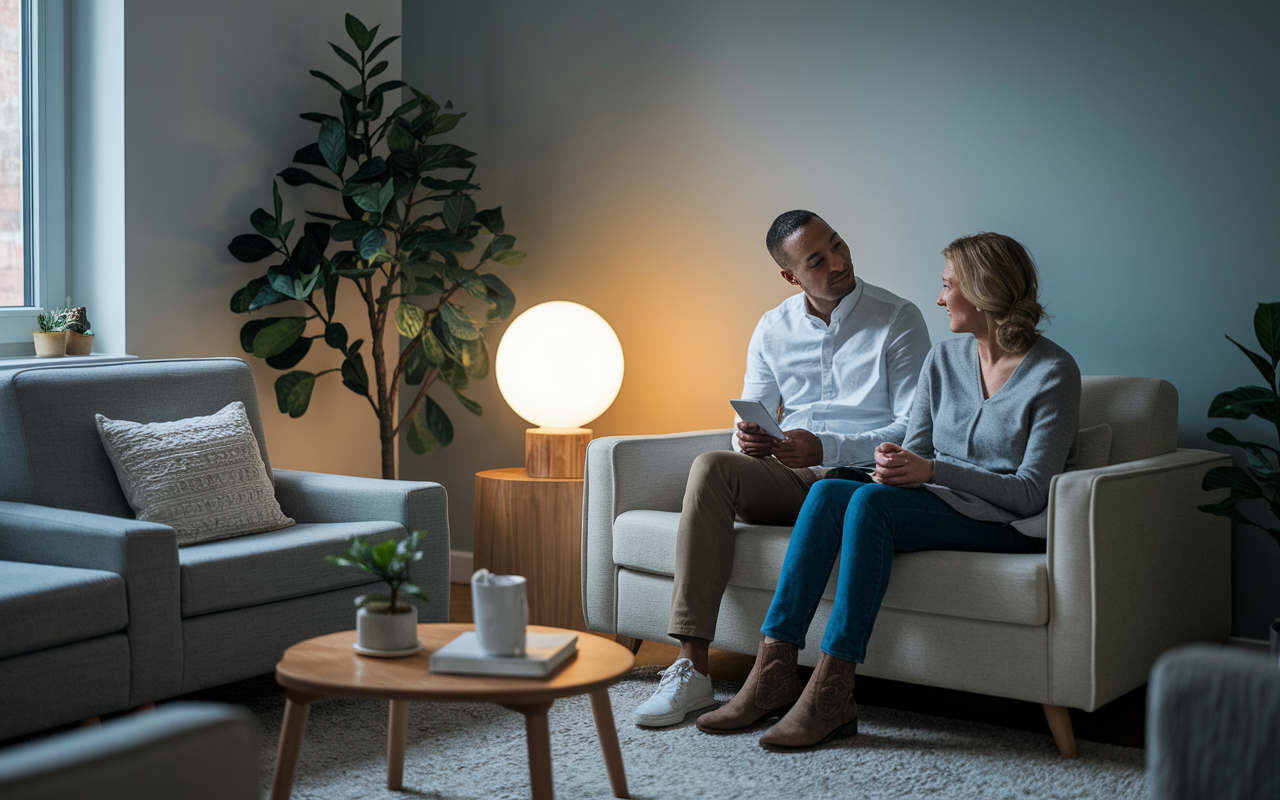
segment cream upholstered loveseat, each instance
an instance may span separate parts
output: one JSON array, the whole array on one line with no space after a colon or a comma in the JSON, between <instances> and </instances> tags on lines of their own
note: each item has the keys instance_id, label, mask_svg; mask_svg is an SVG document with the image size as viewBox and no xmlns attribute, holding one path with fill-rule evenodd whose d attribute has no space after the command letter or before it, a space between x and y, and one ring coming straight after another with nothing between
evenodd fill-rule
<instances>
[{"instance_id":1,"label":"cream upholstered loveseat","mask_svg":"<svg viewBox=\"0 0 1280 800\"><path fill-rule=\"evenodd\" d=\"M1231 462L1221 453L1177 447L1177 392L1171 384L1154 378L1084 377L1080 427L1110 425L1111 443L1105 466L1064 473L1053 478L1047 515L1047 553L1027 555L931 551L898 555L860 674L1042 703L1060 750L1069 758L1076 751L1066 708L1093 710L1145 683L1153 662L1164 650L1191 641L1225 641L1230 625L1230 528L1227 520L1199 512L1196 506L1218 498L1199 488L1205 471ZM677 526L689 466L701 452L730 448L730 429L670 435L598 438L587 452L582 553L583 610L589 629L647 640L673 642L667 635ZM778 580L791 528L739 524L733 571L722 603L714 647L755 654L760 628ZM834 570L799 660L815 665L836 579Z\"/></svg>"}]
</instances>

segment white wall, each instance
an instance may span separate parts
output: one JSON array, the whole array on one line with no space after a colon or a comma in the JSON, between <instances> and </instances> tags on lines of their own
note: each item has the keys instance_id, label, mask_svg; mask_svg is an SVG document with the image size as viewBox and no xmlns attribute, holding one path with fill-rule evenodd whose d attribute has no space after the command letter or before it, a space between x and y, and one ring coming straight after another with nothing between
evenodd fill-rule
<instances>
[{"instance_id":1,"label":"white wall","mask_svg":"<svg viewBox=\"0 0 1280 800\"><path fill-rule=\"evenodd\" d=\"M220 0L208 3L132 0L125 7L124 229L127 242L127 350L144 358L230 355L247 358L254 367L274 466L379 477L377 424L366 400L342 387L335 374L320 380L307 414L296 421L278 412L272 385L280 373L241 351L237 332L247 317L229 312L229 297L270 263L241 264L225 248L235 235L253 232L247 219L255 207L271 208L271 176L290 165L294 151L315 139L317 124L298 119L305 110L337 113L336 92L307 72L315 68L336 76L347 69L329 47L329 40L352 51L343 17L349 11L387 36L400 33L399 0L284 0ZM310 219L302 210L333 202L327 190L287 187L280 182L287 212L297 219L296 232ZM341 362L335 351L320 346L301 363L300 369L334 367ZM353 333L363 317L353 314L355 293L339 298ZM399 43L384 51L392 62L385 79L399 76ZM283 306L273 306L251 316L279 315Z\"/></svg>"}]
</instances>

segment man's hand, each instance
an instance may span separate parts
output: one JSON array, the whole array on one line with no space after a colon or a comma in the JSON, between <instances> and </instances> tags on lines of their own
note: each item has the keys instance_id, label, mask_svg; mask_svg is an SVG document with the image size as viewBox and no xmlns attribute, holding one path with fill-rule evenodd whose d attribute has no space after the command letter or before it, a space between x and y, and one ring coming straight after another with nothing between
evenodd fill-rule
<instances>
[{"instance_id":1,"label":"man's hand","mask_svg":"<svg viewBox=\"0 0 1280 800\"><path fill-rule=\"evenodd\" d=\"M773 454L775 446L781 444L779 440L765 433L755 422L738 421L737 426L737 436L739 445L743 454L760 458L767 457Z\"/></svg>"},{"instance_id":2,"label":"man's hand","mask_svg":"<svg viewBox=\"0 0 1280 800\"><path fill-rule=\"evenodd\" d=\"M877 447L875 453L876 469L871 477L877 483L908 488L915 488L931 480L933 471L933 461L919 456L891 442L884 442Z\"/></svg>"},{"instance_id":3,"label":"man's hand","mask_svg":"<svg viewBox=\"0 0 1280 800\"><path fill-rule=\"evenodd\" d=\"M782 442L765 433L755 423L740 421L737 425L738 430L737 435L740 448L744 454L755 457L765 457L772 455L786 466L798 468L821 464L823 455L822 445L820 439L806 430L796 429L785 432L788 439Z\"/></svg>"}]
</instances>

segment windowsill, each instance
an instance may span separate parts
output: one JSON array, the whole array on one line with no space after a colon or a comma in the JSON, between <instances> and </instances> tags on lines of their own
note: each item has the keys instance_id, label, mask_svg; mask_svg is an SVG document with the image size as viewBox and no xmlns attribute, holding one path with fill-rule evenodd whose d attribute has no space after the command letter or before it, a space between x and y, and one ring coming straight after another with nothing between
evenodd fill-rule
<instances>
[{"instance_id":1,"label":"windowsill","mask_svg":"<svg viewBox=\"0 0 1280 800\"><path fill-rule=\"evenodd\" d=\"M85 356L40 357L36 356L0 358L0 370L31 367L78 366L117 363L137 360L137 356L125 354L118 355L104 354L92 354Z\"/></svg>"}]
</instances>

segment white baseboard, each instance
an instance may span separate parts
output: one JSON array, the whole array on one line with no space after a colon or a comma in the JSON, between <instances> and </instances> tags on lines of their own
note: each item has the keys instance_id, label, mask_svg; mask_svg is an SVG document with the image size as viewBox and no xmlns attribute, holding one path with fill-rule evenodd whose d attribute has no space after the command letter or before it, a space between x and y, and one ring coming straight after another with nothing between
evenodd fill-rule
<instances>
[{"instance_id":1,"label":"white baseboard","mask_svg":"<svg viewBox=\"0 0 1280 800\"><path fill-rule=\"evenodd\" d=\"M450 582L458 584L469 584L473 571L473 552L467 551L450 550Z\"/></svg>"}]
</instances>

